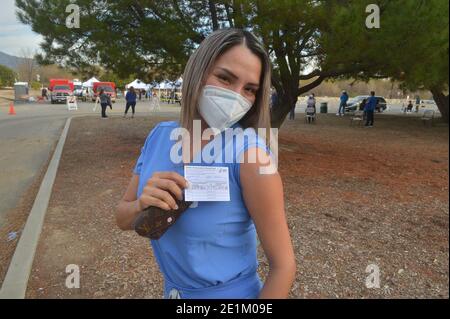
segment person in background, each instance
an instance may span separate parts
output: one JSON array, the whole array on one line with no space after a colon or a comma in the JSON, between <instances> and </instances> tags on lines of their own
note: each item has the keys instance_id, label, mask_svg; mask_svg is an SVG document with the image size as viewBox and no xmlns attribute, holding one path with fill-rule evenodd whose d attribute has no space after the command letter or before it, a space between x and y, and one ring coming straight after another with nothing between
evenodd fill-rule
<instances>
[{"instance_id":1,"label":"person in background","mask_svg":"<svg viewBox=\"0 0 450 319\"><path fill-rule=\"evenodd\" d=\"M366 103L368 98L363 98L365 99L362 99L358 106L358 110L363 111L364 111Z\"/></svg>"},{"instance_id":2,"label":"person in background","mask_svg":"<svg viewBox=\"0 0 450 319\"><path fill-rule=\"evenodd\" d=\"M169 94L169 103L171 104L175 104L175 89L172 89Z\"/></svg>"},{"instance_id":3,"label":"person in background","mask_svg":"<svg viewBox=\"0 0 450 319\"><path fill-rule=\"evenodd\" d=\"M307 101L306 113L307 117L308 123L310 123L314 121L314 117L316 113L316 102L315 95L313 92L309 97Z\"/></svg>"},{"instance_id":4,"label":"person in background","mask_svg":"<svg viewBox=\"0 0 450 319\"><path fill-rule=\"evenodd\" d=\"M109 105L112 110L112 108L111 99L109 95L105 93L104 89L101 89L99 93L99 97L98 97L101 107L101 115L102 119L105 119L109 117L106 114L106 109Z\"/></svg>"},{"instance_id":5,"label":"person in background","mask_svg":"<svg viewBox=\"0 0 450 319\"><path fill-rule=\"evenodd\" d=\"M412 112L413 106L413 104L411 100L410 100L407 106L406 111L408 112Z\"/></svg>"},{"instance_id":6,"label":"person in background","mask_svg":"<svg viewBox=\"0 0 450 319\"><path fill-rule=\"evenodd\" d=\"M45 100L48 100L47 89L44 87L42 87L42 91L41 94L42 98L45 98Z\"/></svg>"},{"instance_id":7,"label":"person in background","mask_svg":"<svg viewBox=\"0 0 450 319\"><path fill-rule=\"evenodd\" d=\"M415 104L416 108L415 112L418 113L420 104L421 102L420 96L417 95L416 98Z\"/></svg>"},{"instance_id":8,"label":"person in background","mask_svg":"<svg viewBox=\"0 0 450 319\"><path fill-rule=\"evenodd\" d=\"M367 100L367 101L364 108L366 119L365 127L373 127L374 121L374 112L377 104L377 100L375 96L375 92L373 91L371 91L370 96Z\"/></svg>"},{"instance_id":9,"label":"person in background","mask_svg":"<svg viewBox=\"0 0 450 319\"><path fill-rule=\"evenodd\" d=\"M87 87L86 89L83 96L83 100L86 101L89 97L89 90Z\"/></svg>"},{"instance_id":10,"label":"person in background","mask_svg":"<svg viewBox=\"0 0 450 319\"><path fill-rule=\"evenodd\" d=\"M132 110L132 118L134 118L135 113L135 109L137 97L134 87L130 87L125 97L126 101L126 106L124 114L124 116L122 117L126 118L128 111L131 106Z\"/></svg>"},{"instance_id":11,"label":"person in background","mask_svg":"<svg viewBox=\"0 0 450 319\"><path fill-rule=\"evenodd\" d=\"M339 112L335 114L338 116L344 116L345 114L345 107L347 106L347 102L349 98L349 97L346 91L344 90L343 90L340 97L340 103L338 111Z\"/></svg>"}]
</instances>

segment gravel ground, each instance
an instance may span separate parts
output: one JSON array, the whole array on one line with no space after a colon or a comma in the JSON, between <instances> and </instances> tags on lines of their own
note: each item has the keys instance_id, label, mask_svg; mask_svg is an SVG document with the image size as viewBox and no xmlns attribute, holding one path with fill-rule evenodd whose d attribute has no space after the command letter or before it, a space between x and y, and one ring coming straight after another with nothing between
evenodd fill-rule
<instances>
[{"instance_id":1,"label":"gravel ground","mask_svg":"<svg viewBox=\"0 0 450 319\"><path fill-rule=\"evenodd\" d=\"M349 127L348 119L322 114L315 125L306 125L302 116L294 121L286 121L280 131L279 146L280 168L285 190L286 212L297 259L298 271L290 298L448 298L449 223L448 178L448 126L423 127L418 119L378 116L373 129ZM155 123L165 119L156 117L132 119L113 118L103 121L97 118L78 118L73 120L56 180L28 287L27 298L162 298L162 279L147 241L131 232L122 232L116 226L114 220L114 208L123 193L131 175L132 168L148 133ZM70 264L79 264L81 273L81 289L67 289L65 267ZM380 269L380 288L367 289L366 284L366 266L374 264ZM264 278L267 273L267 261L260 247L260 274Z\"/></svg>"}]
</instances>

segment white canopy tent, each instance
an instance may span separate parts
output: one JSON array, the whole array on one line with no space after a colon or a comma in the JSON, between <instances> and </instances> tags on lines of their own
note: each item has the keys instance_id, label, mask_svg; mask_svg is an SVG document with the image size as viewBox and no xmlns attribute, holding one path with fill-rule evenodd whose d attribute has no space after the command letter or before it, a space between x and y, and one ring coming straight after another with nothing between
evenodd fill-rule
<instances>
[{"instance_id":1,"label":"white canopy tent","mask_svg":"<svg viewBox=\"0 0 450 319\"><path fill-rule=\"evenodd\" d=\"M175 82L175 86L177 87L181 87L183 83L183 79L181 77L176 81Z\"/></svg>"},{"instance_id":2,"label":"white canopy tent","mask_svg":"<svg viewBox=\"0 0 450 319\"><path fill-rule=\"evenodd\" d=\"M173 83L167 80L164 81L158 84L157 88L156 86L155 88L161 90L170 90L174 88L174 87Z\"/></svg>"},{"instance_id":3,"label":"white canopy tent","mask_svg":"<svg viewBox=\"0 0 450 319\"><path fill-rule=\"evenodd\" d=\"M153 87L153 89L158 96L160 100L169 103L173 103L180 102L180 92L182 84L182 80L180 77L178 80L174 82L167 80L165 80L159 83L155 83Z\"/></svg>"},{"instance_id":4,"label":"white canopy tent","mask_svg":"<svg viewBox=\"0 0 450 319\"><path fill-rule=\"evenodd\" d=\"M158 90L158 94L159 98L165 97L165 96L167 93L167 91L172 89L173 87L173 85L167 80L165 80L156 85L153 89L157 89ZM163 95L161 95L161 90L165 91L164 92Z\"/></svg>"},{"instance_id":5,"label":"white canopy tent","mask_svg":"<svg viewBox=\"0 0 450 319\"><path fill-rule=\"evenodd\" d=\"M133 87L134 89L143 90L147 90L148 87L146 83L145 83L140 80L137 79L130 83L125 86L128 91L128 88Z\"/></svg>"},{"instance_id":6,"label":"white canopy tent","mask_svg":"<svg viewBox=\"0 0 450 319\"><path fill-rule=\"evenodd\" d=\"M82 84L82 87L85 88L91 88L93 87L93 83L100 82L99 80L94 77L92 77L92 78Z\"/></svg>"}]
</instances>

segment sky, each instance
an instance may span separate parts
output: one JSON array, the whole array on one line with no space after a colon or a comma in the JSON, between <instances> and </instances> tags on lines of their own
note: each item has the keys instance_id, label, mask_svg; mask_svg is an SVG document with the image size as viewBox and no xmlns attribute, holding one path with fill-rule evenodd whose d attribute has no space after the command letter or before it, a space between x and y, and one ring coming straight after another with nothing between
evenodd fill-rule
<instances>
[{"instance_id":1,"label":"sky","mask_svg":"<svg viewBox=\"0 0 450 319\"><path fill-rule=\"evenodd\" d=\"M21 56L21 49L36 51L35 50L39 49L39 44L42 40L42 37L32 31L30 26L22 24L17 18L16 15L15 0L1 0L0 21L0 51L12 55Z\"/></svg>"}]
</instances>

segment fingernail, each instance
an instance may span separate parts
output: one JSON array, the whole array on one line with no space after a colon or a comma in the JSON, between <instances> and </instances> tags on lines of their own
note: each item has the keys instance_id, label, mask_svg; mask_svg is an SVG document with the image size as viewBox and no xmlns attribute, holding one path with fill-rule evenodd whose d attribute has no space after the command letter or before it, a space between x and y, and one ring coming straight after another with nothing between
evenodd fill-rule
<instances>
[{"instance_id":1,"label":"fingernail","mask_svg":"<svg viewBox=\"0 0 450 319\"><path fill-rule=\"evenodd\" d=\"M175 205L174 208L176 210L179 208L178 205Z\"/></svg>"}]
</instances>

